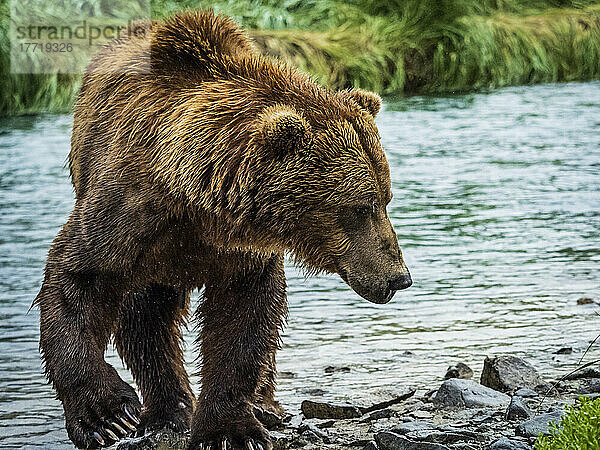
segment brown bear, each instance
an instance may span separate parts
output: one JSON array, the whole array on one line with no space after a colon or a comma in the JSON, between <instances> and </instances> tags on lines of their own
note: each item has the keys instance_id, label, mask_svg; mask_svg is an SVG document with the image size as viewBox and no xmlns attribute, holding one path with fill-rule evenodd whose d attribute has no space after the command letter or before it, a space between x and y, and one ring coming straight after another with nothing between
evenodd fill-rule
<instances>
[{"instance_id":1,"label":"brown bear","mask_svg":"<svg viewBox=\"0 0 600 450\"><path fill-rule=\"evenodd\" d=\"M361 90L329 91L281 62L262 55L232 21L209 12L185 12L160 23L153 22L108 45L92 61L84 77L75 109L69 166L76 197L74 209L49 251L43 284L35 301L40 309L40 345L47 375L63 405L68 435L77 447L88 448L111 445L132 430L143 431L167 427L180 432L191 428L190 449L271 449L269 434L252 413L255 404L272 411L282 411L273 397L275 384L275 356L287 310L283 255L288 252L310 272L336 273L360 295L374 303L388 303L395 291L409 287L411 280L385 209L392 197L389 170L374 121L380 107L379 96ZM197 400L194 396L183 363L180 328L186 318L191 290L204 288L198 312L202 386ZM141 391L143 407L134 391L103 358L111 337Z\"/></svg>"}]
</instances>

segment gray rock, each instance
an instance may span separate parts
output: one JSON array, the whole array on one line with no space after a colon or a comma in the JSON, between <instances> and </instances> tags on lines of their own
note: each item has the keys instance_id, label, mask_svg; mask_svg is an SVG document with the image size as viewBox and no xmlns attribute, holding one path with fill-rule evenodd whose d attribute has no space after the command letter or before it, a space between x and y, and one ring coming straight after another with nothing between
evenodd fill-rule
<instances>
[{"instance_id":1,"label":"gray rock","mask_svg":"<svg viewBox=\"0 0 600 450\"><path fill-rule=\"evenodd\" d=\"M563 355L572 354L573 350L572 347L564 347L554 352L554 354Z\"/></svg>"},{"instance_id":2,"label":"gray rock","mask_svg":"<svg viewBox=\"0 0 600 450\"><path fill-rule=\"evenodd\" d=\"M581 394L591 394L600 393L600 379L580 379L577 387L574 393Z\"/></svg>"},{"instance_id":3,"label":"gray rock","mask_svg":"<svg viewBox=\"0 0 600 450\"><path fill-rule=\"evenodd\" d=\"M330 374L338 372L344 373L348 373L352 370L348 367L343 366L341 367L331 366L327 366L324 370L325 373Z\"/></svg>"},{"instance_id":4,"label":"gray rock","mask_svg":"<svg viewBox=\"0 0 600 450\"><path fill-rule=\"evenodd\" d=\"M395 433L403 435L414 432L418 431L429 430L434 430L437 428L434 424L429 422L416 420L417 421L410 421L399 424L394 427L392 431Z\"/></svg>"},{"instance_id":5,"label":"gray rock","mask_svg":"<svg viewBox=\"0 0 600 450\"><path fill-rule=\"evenodd\" d=\"M536 386L535 386L534 390L540 394L547 396L555 395L558 393L557 388L558 386L553 385L552 383L542 382L542 383Z\"/></svg>"},{"instance_id":6,"label":"gray rock","mask_svg":"<svg viewBox=\"0 0 600 450\"><path fill-rule=\"evenodd\" d=\"M384 431L385 432L376 433L374 437L377 444L381 450L449 450L449 447L437 443L419 442L413 441L396 433Z\"/></svg>"},{"instance_id":7,"label":"gray rock","mask_svg":"<svg viewBox=\"0 0 600 450\"><path fill-rule=\"evenodd\" d=\"M544 382L537 371L531 364L520 358L510 355L503 355L494 357L486 357L481 377L481 384L490 388L503 392L510 392L525 387L533 389Z\"/></svg>"},{"instance_id":8,"label":"gray rock","mask_svg":"<svg viewBox=\"0 0 600 450\"><path fill-rule=\"evenodd\" d=\"M277 429L283 425L284 417L279 416L272 412L263 409L263 408L255 406L254 409L254 414L257 419L269 430Z\"/></svg>"},{"instance_id":9,"label":"gray rock","mask_svg":"<svg viewBox=\"0 0 600 450\"><path fill-rule=\"evenodd\" d=\"M514 421L523 419L527 419L531 417L531 412L524 402L523 398L515 395L513 396L509 405L506 411L506 418L510 421Z\"/></svg>"},{"instance_id":10,"label":"gray rock","mask_svg":"<svg viewBox=\"0 0 600 450\"><path fill-rule=\"evenodd\" d=\"M148 433L142 437L125 440L119 443L116 450L186 450L188 445L189 437L187 434L177 433L166 429Z\"/></svg>"},{"instance_id":11,"label":"gray rock","mask_svg":"<svg viewBox=\"0 0 600 450\"><path fill-rule=\"evenodd\" d=\"M271 431L270 435L273 446L273 450L287 450L292 442L292 437L287 434L279 432Z\"/></svg>"},{"instance_id":12,"label":"gray rock","mask_svg":"<svg viewBox=\"0 0 600 450\"><path fill-rule=\"evenodd\" d=\"M445 375L445 379L457 378L464 379L471 379L473 375L473 370L467 365L461 362L460 362L454 366L450 366L447 371Z\"/></svg>"},{"instance_id":13,"label":"gray rock","mask_svg":"<svg viewBox=\"0 0 600 450\"><path fill-rule=\"evenodd\" d=\"M375 441L371 441L365 445L362 450L379 450L379 448L376 442Z\"/></svg>"},{"instance_id":14,"label":"gray rock","mask_svg":"<svg viewBox=\"0 0 600 450\"><path fill-rule=\"evenodd\" d=\"M527 388L522 388L515 391L514 395L517 396L524 398L534 398L539 396L539 395L535 390Z\"/></svg>"},{"instance_id":15,"label":"gray rock","mask_svg":"<svg viewBox=\"0 0 600 450\"><path fill-rule=\"evenodd\" d=\"M501 437L501 438L494 442L490 445L489 450L530 450L533 448L526 443L520 441L514 440L509 439L505 437Z\"/></svg>"},{"instance_id":16,"label":"gray rock","mask_svg":"<svg viewBox=\"0 0 600 450\"><path fill-rule=\"evenodd\" d=\"M588 367L588 368L580 370L576 372L565 377L566 380L572 380L584 378L600 378L600 368L590 367Z\"/></svg>"},{"instance_id":17,"label":"gray rock","mask_svg":"<svg viewBox=\"0 0 600 450\"><path fill-rule=\"evenodd\" d=\"M298 431L303 437L308 438L309 441L314 442L313 436L326 443L330 443L330 439L326 432L323 431L313 424L302 424L298 429Z\"/></svg>"},{"instance_id":18,"label":"gray rock","mask_svg":"<svg viewBox=\"0 0 600 450\"><path fill-rule=\"evenodd\" d=\"M582 297L578 299L577 302L578 305L582 305L595 304L595 301L591 298L586 297Z\"/></svg>"},{"instance_id":19,"label":"gray rock","mask_svg":"<svg viewBox=\"0 0 600 450\"><path fill-rule=\"evenodd\" d=\"M510 397L507 395L489 388L481 385L471 380L457 379L451 379L444 382L433 399L434 404L442 406L450 406L467 408L478 407L506 407L510 401Z\"/></svg>"},{"instance_id":20,"label":"gray rock","mask_svg":"<svg viewBox=\"0 0 600 450\"><path fill-rule=\"evenodd\" d=\"M549 427L550 423L554 423L559 424L564 414L564 410L560 409L554 411L536 416L520 424L516 430L516 434L527 437L536 437L541 433L545 435L549 434Z\"/></svg>"},{"instance_id":21,"label":"gray rock","mask_svg":"<svg viewBox=\"0 0 600 450\"><path fill-rule=\"evenodd\" d=\"M486 438L478 433L469 430L465 430L454 426L448 426L434 425L433 423L422 421L413 421L396 425L390 431L415 441L420 442L424 441L432 443L447 444L454 444L460 442L482 441Z\"/></svg>"},{"instance_id":22,"label":"gray rock","mask_svg":"<svg viewBox=\"0 0 600 450\"><path fill-rule=\"evenodd\" d=\"M388 408L384 409L374 411L367 416L362 419L361 422L369 422L378 420L392 417L394 415L394 411Z\"/></svg>"},{"instance_id":23,"label":"gray rock","mask_svg":"<svg viewBox=\"0 0 600 450\"><path fill-rule=\"evenodd\" d=\"M337 405L328 403L306 400L301 403L301 409L304 415L308 419L314 418L325 419L346 419L357 418L362 415L361 411L355 405Z\"/></svg>"},{"instance_id":24,"label":"gray rock","mask_svg":"<svg viewBox=\"0 0 600 450\"><path fill-rule=\"evenodd\" d=\"M407 388L407 389L395 391L393 390L381 390L371 393L369 397L365 399L352 399L353 404L357 406L362 414L364 414L390 407L390 406L401 403L414 396L416 389L412 388Z\"/></svg>"}]
</instances>

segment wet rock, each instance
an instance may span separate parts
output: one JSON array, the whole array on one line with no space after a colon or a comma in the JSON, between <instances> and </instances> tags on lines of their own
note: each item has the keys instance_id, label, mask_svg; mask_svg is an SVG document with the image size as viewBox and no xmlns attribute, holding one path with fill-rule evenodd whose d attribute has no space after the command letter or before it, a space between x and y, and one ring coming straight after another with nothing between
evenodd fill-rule
<instances>
[{"instance_id":1,"label":"wet rock","mask_svg":"<svg viewBox=\"0 0 600 450\"><path fill-rule=\"evenodd\" d=\"M325 373L330 374L338 372L344 373L348 373L352 370L348 367L341 367L331 366L327 366L324 370Z\"/></svg>"},{"instance_id":2,"label":"wet rock","mask_svg":"<svg viewBox=\"0 0 600 450\"><path fill-rule=\"evenodd\" d=\"M327 392L322 389L316 388L306 388L308 389L303 389L302 392L310 396L324 396L326 393Z\"/></svg>"},{"instance_id":3,"label":"wet rock","mask_svg":"<svg viewBox=\"0 0 600 450\"><path fill-rule=\"evenodd\" d=\"M449 367L445 375L445 379L457 378L462 379L471 379L473 375L473 370L467 365L461 362L457 364Z\"/></svg>"},{"instance_id":4,"label":"wet rock","mask_svg":"<svg viewBox=\"0 0 600 450\"><path fill-rule=\"evenodd\" d=\"M506 419L510 421L514 421L523 419L527 419L531 417L531 412L524 402L523 398L515 395L513 396L509 405L506 411Z\"/></svg>"},{"instance_id":5,"label":"wet rock","mask_svg":"<svg viewBox=\"0 0 600 450\"><path fill-rule=\"evenodd\" d=\"M516 391L515 391L514 395L519 397L526 398L534 398L539 396L538 392L532 389L526 388L521 388Z\"/></svg>"},{"instance_id":6,"label":"wet rock","mask_svg":"<svg viewBox=\"0 0 600 450\"><path fill-rule=\"evenodd\" d=\"M337 405L328 403L306 400L302 402L301 407L302 412L307 419L315 418L322 419L348 419L360 417L362 414L358 407L351 405Z\"/></svg>"},{"instance_id":7,"label":"wet rock","mask_svg":"<svg viewBox=\"0 0 600 450\"><path fill-rule=\"evenodd\" d=\"M595 302L592 298L586 297L582 297L578 299L577 302L578 305L582 305L595 304Z\"/></svg>"},{"instance_id":8,"label":"wet rock","mask_svg":"<svg viewBox=\"0 0 600 450\"><path fill-rule=\"evenodd\" d=\"M380 450L376 442L375 441L371 441L365 445L362 450Z\"/></svg>"},{"instance_id":9,"label":"wet rock","mask_svg":"<svg viewBox=\"0 0 600 450\"><path fill-rule=\"evenodd\" d=\"M269 430L277 429L283 425L284 417L278 415L274 413L259 407L255 406L254 409L254 414L257 419Z\"/></svg>"},{"instance_id":10,"label":"wet rock","mask_svg":"<svg viewBox=\"0 0 600 450\"><path fill-rule=\"evenodd\" d=\"M297 429L301 437L309 442L313 442L313 443L321 441L325 443L330 443L330 439L326 432L321 430L313 424L303 424Z\"/></svg>"},{"instance_id":11,"label":"wet rock","mask_svg":"<svg viewBox=\"0 0 600 450\"><path fill-rule=\"evenodd\" d=\"M405 435L410 433L424 431L435 430L437 427L433 423L425 421L416 420L414 421L410 421L399 424L392 429L393 432L401 435Z\"/></svg>"},{"instance_id":12,"label":"wet rock","mask_svg":"<svg viewBox=\"0 0 600 450\"><path fill-rule=\"evenodd\" d=\"M429 419L433 417L433 415L431 412L423 410L416 410L409 413L410 416L416 419Z\"/></svg>"},{"instance_id":13,"label":"wet rock","mask_svg":"<svg viewBox=\"0 0 600 450\"><path fill-rule=\"evenodd\" d=\"M510 401L510 397L505 394L481 385L471 380L455 379L451 379L444 382L434 397L433 401L435 405L467 408L478 407L506 407Z\"/></svg>"},{"instance_id":14,"label":"wet rock","mask_svg":"<svg viewBox=\"0 0 600 450\"><path fill-rule=\"evenodd\" d=\"M335 425L336 421L334 420L326 420L326 421L315 424L317 428L324 429L329 428Z\"/></svg>"},{"instance_id":15,"label":"wet rock","mask_svg":"<svg viewBox=\"0 0 600 450\"><path fill-rule=\"evenodd\" d=\"M181 433L177 433L167 429L157 431L148 433L142 437L129 439L118 444L117 450L186 450L188 445L189 435Z\"/></svg>"},{"instance_id":16,"label":"wet rock","mask_svg":"<svg viewBox=\"0 0 600 450\"><path fill-rule=\"evenodd\" d=\"M537 371L529 362L511 355L503 355L494 357L486 357L481 377L481 384L490 388L503 392L510 392L523 387L534 388L544 382Z\"/></svg>"},{"instance_id":17,"label":"wet rock","mask_svg":"<svg viewBox=\"0 0 600 450\"><path fill-rule=\"evenodd\" d=\"M369 422L378 420L392 417L394 415L394 411L388 408L385 409L377 410L369 414L360 421L365 422Z\"/></svg>"},{"instance_id":18,"label":"wet rock","mask_svg":"<svg viewBox=\"0 0 600 450\"><path fill-rule=\"evenodd\" d=\"M565 380L574 380L584 378L600 378L600 368L591 367L586 368L571 374L565 377Z\"/></svg>"},{"instance_id":19,"label":"wet rock","mask_svg":"<svg viewBox=\"0 0 600 450\"><path fill-rule=\"evenodd\" d=\"M449 450L449 447L441 444L425 442L416 442L398 434L392 432L384 431L385 432L376 433L374 437L377 444L380 450Z\"/></svg>"},{"instance_id":20,"label":"wet rock","mask_svg":"<svg viewBox=\"0 0 600 450\"><path fill-rule=\"evenodd\" d=\"M410 388L398 391L386 390L380 390L370 394L367 399L353 399L352 403L357 406L362 414L364 414L389 407L401 403L414 396L416 389Z\"/></svg>"},{"instance_id":21,"label":"wet rock","mask_svg":"<svg viewBox=\"0 0 600 450\"><path fill-rule=\"evenodd\" d=\"M572 347L563 347L553 353L556 354L561 355L572 354L573 350Z\"/></svg>"},{"instance_id":22,"label":"wet rock","mask_svg":"<svg viewBox=\"0 0 600 450\"><path fill-rule=\"evenodd\" d=\"M549 434L549 427L550 423L554 423L559 424L564 413L563 409L559 409L551 412L536 416L522 423L517 427L516 432L517 435L528 437L536 437L541 433L545 435Z\"/></svg>"},{"instance_id":23,"label":"wet rock","mask_svg":"<svg viewBox=\"0 0 600 450\"><path fill-rule=\"evenodd\" d=\"M600 379L579 379L574 393L581 394L591 394L600 393Z\"/></svg>"},{"instance_id":24,"label":"wet rock","mask_svg":"<svg viewBox=\"0 0 600 450\"><path fill-rule=\"evenodd\" d=\"M429 422L423 421L413 421L396 425L389 431L403 436L411 440L419 442L428 442L442 444L455 444L460 442L485 441L485 437L475 432L452 426L439 426Z\"/></svg>"},{"instance_id":25,"label":"wet rock","mask_svg":"<svg viewBox=\"0 0 600 450\"><path fill-rule=\"evenodd\" d=\"M554 384L544 382L534 387L534 389L537 393L546 396L556 395L560 392L557 390L558 386Z\"/></svg>"},{"instance_id":26,"label":"wet rock","mask_svg":"<svg viewBox=\"0 0 600 450\"><path fill-rule=\"evenodd\" d=\"M278 373L277 374L279 379L292 379L296 377L296 375L294 372L288 371L278 371Z\"/></svg>"},{"instance_id":27,"label":"wet rock","mask_svg":"<svg viewBox=\"0 0 600 450\"><path fill-rule=\"evenodd\" d=\"M525 442L509 439L505 437L501 437L501 438L494 442L490 445L489 450L530 450L533 448Z\"/></svg>"},{"instance_id":28,"label":"wet rock","mask_svg":"<svg viewBox=\"0 0 600 450\"><path fill-rule=\"evenodd\" d=\"M273 450L286 450L290 448L290 444L293 442L293 438L289 434L278 432L270 431L270 435L273 446Z\"/></svg>"}]
</instances>

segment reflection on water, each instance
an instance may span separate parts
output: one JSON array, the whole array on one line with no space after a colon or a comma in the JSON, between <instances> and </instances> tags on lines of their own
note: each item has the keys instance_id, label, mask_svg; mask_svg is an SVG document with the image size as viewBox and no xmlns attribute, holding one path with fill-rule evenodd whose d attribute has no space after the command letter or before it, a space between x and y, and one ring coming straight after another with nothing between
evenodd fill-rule
<instances>
[{"instance_id":1,"label":"reflection on water","mask_svg":"<svg viewBox=\"0 0 600 450\"><path fill-rule=\"evenodd\" d=\"M575 364L600 326L595 306L576 306L578 296L600 298L600 133L600 82L511 88L489 93L440 98L415 97L388 103L378 122L391 167L394 196L389 211L415 282L411 289L398 293L391 304L379 306L366 303L335 277L305 278L288 265L290 316L279 361L279 370L294 373L280 380L279 396L290 411L297 411L299 402L318 387L330 399L348 399L385 386L434 384L450 364L460 359L479 371L486 353L508 352L531 358L547 376L555 376ZM40 285L47 249L72 207L73 195L64 164L69 146L71 116L40 116L1 120L0 125L0 447L62 447L68 445L60 406L43 377L38 351L38 310L27 310ZM323 373L325 366L349 366L350 372ZM574 347L573 355L555 356L552 351L564 346ZM123 367L112 349L107 357L114 366ZM192 371L193 351L189 344L187 357Z\"/></svg>"}]
</instances>

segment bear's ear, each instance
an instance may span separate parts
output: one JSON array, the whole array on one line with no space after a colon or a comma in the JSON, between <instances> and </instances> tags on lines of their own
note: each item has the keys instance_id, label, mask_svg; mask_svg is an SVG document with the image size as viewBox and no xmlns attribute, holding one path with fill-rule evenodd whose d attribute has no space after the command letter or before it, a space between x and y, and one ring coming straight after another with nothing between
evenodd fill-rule
<instances>
[{"instance_id":1,"label":"bear's ear","mask_svg":"<svg viewBox=\"0 0 600 450\"><path fill-rule=\"evenodd\" d=\"M343 91L346 97L351 99L355 101L358 105L358 106L367 111L375 118L378 113L381 109L382 101L380 96L372 92L357 88L345 91Z\"/></svg>"},{"instance_id":2,"label":"bear's ear","mask_svg":"<svg viewBox=\"0 0 600 450\"><path fill-rule=\"evenodd\" d=\"M292 107L285 105L276 105L265 109L258 119L257 128L259 140L266 146L277 152L284 154L284 153L297 151L307 147L311 141L312 137L311 127L307 121Z\"/></svg>"}]
</instances>

